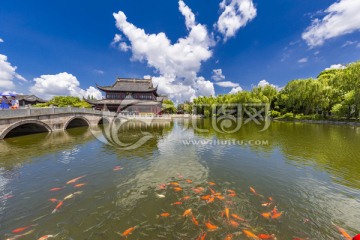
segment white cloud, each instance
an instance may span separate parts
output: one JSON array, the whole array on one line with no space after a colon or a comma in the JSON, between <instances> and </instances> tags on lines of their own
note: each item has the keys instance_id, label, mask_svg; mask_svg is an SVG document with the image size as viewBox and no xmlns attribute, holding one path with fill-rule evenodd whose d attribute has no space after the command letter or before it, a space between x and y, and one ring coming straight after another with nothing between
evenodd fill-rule
<instances>
[{"instance_id":1,"label":"white cloud","mask_svg":"<svg viewBox=\"0 0 360 240\"><path fill-rule=\"evenodd\" d=\"M239 87L239 84L238 83L234 83L230 81L224 81L222 82L216 82L215 84L222 87L230 87L234 88Z\"/></svg>"},{"instance_id":2,"label":"white cloud","mask_svg":"<svg viewBox=\"0 0 360 240\"><path fill-rule=\"evenodd\" d=\"M257 11L253 4L252 0L223 0L220 4L220 9L223 11L214 27L224 36L224 41L234 36L240 28L246 26L246 24L256 17Z\"/></svg>"},{"instance_id":3,"label":"white cloud","mask_svg":"<svg viewBox=\"0 0 360 240\"><path fill-rule=\"evenodd\" d=\"M12 66L11 63L9 63L6 55L0 54L0 87L8 90L12 90L16 88L15 87L14 80L17 79L22 81L26 81L26 79L16 72L17 67L16 66Z\"/></svg>"},{"instance_id":4,"label":"white cloud","mask_svg":"<svg viewBox=\"0 0 360 240\"><path fill-rule=\"evenodd\" d=\"M126 52L131 49L131 47L127 45L128 44L124 41L123 40L122 36L119 34L115 34L115 35L111 44L113 47L117 47L120 50L124 52Z\"/></svg>"},{"instance_id":5,"label":"white cloud","mask_svg":"<svg viewBox=\"0 0 360 240\"><path fill-rule=\"evenodd\" d=\"M267 80L263 79L264 80L260 80L257 86L262 88L269 85L270 86L274 87L276 90L281 91L279 90L283 89L278 86L273 84L270 84Z\"/></svg>"},{"instance_id":6,"label":"white cloud","mask_svg":"<svg viewBox=\"0 0 360 240\"><path fill-rule=\"evenodd\" d=\"M216 81L220 81L225 79L225 77L222 72L222 69L213 69L213 74L211 78Z\"/></svg>"},{"instance_id":7,"label":"white cloud","mask_svg":"<svg viewBox=\"0 0 360 240\"><path fill-rule=\"evenodd\" d=\"M298 60L298 63L304 63L308 62L308 58L302 58Z\"/></svg>"},{"instance_id":8,"label":"white cloud","mask_svg":"<svg viewBox=\"0 0 360 240\"><path fill-rule=\"evenodd\" d=\"M0 39L0 43L3 43L4 41L1 37Z\"/></svg>"},{"instance_id":9,"label":"white cloud","mask_svg":"<svg viewBox=\"0 0 360 240\"><path fill-rule=\"evenodd\" d=\"M98 74L103 75L105 72L103 70L95 69L94 72Z\"/></svg>"},{"instance_id":10,"label":"white cloud","mask_svg":"<svg viewBox=\"0 0 360 240\"><path fill-rule=\"evenodd\" d=\"M332 65L328 68L324 69L326 70L337 69L344 69L347 67L341 64L334 64Z\"/></svg>"},{"instance_id":11,"label":"white cloud","mask_svg":"<svg viewBox=\"0 0 360 240\"><path fill-rule=\"evenodd\" d=\"M347 41L341 46L344 47L356 44L357 43L359 42L357 41Z\"/></svg>"},{"instance_id":12,"label":"white cloud","mask_svg":"<svg viewBox=\"0 0 360 240\"><path fill-rule=\"evenodd\" d=\"M144 29L139 28L127 21L126 15L121 11L113 14L117 27L129 41L128 47L132 52L132 61L146 62L151 67L155 68L157 72L160 76L153 76L153 81L159 85L159 92L167 94L176 101L180 100L184 101L202 95L215 95L213 83L197 75L203 62L207 60L212 56L212 52L210 48L215 44L209 35L205 25L197 24L195 20L195 16L187 5L181 0L179 2L179 10L185 18L185 23L188 30L188 34L185 38L180 38L174 43L171 42L165 33L150 34L146 33ZM122 41L122 38L115 35L114 41Z\"/></svg>"},{"instance_id":13,"label":"white cloud","mask_svg":"<svg viewBox=\"0 0 360 240\"><path fill-rule=\"evenodd\" d=\"M86 90L79 88L80 84L76 77L66 72L53 75L42 75L38 78L34 79L35 83L30 89L31 93L36 95L45 99L49 99L55 96L76 96L81 98L83 97L87 98L89 95L101 100L101 92L93 87L90 87Z\"/></svg>"},{"instance_id":14,"label":"white cloud","mask_svg":"<svg viewBox=\"0 0 360 240\"><path fill-rule=\"evenodd\" d=\"M238 87L232 88L230 92L228 93L230 94L234 94L243 90L239 85Z\"/></svg>"},{"instance_id":15,"label":"white cloud","mask_svg":"<svg viewBox=\"0 0 360 240\"><path fill-rule=\"evenodd\" d=\"M317 19L313 20L311 26L308 27L302 35L302 37L307 43L311 47L319 46L323 44L326 40L337 37L354 32L360 30L360 1L356 0L340 0L329 7L325 10L326 16L321 19Z\"/></svg>"}]
</instances>

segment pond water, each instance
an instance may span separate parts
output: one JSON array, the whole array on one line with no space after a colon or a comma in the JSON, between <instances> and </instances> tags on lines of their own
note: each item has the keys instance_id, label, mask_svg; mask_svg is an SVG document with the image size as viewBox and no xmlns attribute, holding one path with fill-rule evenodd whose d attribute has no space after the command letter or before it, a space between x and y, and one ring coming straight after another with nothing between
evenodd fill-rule
<instances>
[{"instance_id":1,"label":"pond water","mask_svg":"<svg viewBox=\"0 0 360 240\"><path fill-rule=\"evenodd\" d=\"M336 226L343 228L352 236L360 232L360 128L344 126L316 125L295 123L272 122L269 128L264 131L254 124L246 124L236 133L227 133L221 130L209 120L198 120L194 123L182 120L178 120L163 126L158 124L144 128L132 125L119 131L118 139L129 143L145 135L149 137L134 149L127 150L115 144L106 144L96 131L85 128L70 129L66 132L45 133L5 139L0 142L0 235L2 239L38 239L45 235L53 235L55 239L125 239L126 235L128 239L196 239L206 235L203 239L250 239L243 230L247 230L256 235L263 234L272 235L274 239L344 239Z\"/></svg>"}]
</instances>

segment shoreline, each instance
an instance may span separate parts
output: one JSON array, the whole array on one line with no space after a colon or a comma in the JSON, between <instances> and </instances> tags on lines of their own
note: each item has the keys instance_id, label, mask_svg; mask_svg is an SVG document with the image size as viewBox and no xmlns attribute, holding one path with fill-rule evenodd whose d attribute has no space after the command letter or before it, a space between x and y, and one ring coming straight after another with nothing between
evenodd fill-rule
<instances>
[{"instance_id":1,"label":"shoreline","mask_svg":"<svg viewBox=\"0 0 360 240\"><path fill-rule=\"evenodd\" d=\"M351 122L341 121L323 120L305 120L295 119L291 120L285 119L273 119L273 121L286 122L299 122L304 123L317 124L334 125L352 126L355 126L360 127L360 122Z\"/></svg>"}]
</instances>

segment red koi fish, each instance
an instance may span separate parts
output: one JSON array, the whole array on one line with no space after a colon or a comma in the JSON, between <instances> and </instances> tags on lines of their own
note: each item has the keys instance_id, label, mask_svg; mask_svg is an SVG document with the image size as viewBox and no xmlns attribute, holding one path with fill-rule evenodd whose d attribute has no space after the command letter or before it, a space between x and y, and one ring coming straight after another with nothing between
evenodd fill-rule
<instances>
[{"instance_id":1,"label":"red koi fish","mask_svg":"<svg viewBox=\"0 0 360 240\"><path fill-rule=\"evenodd\" d=\"M239 223L233 220L229 220L229 225L235 228L239 227Z\"/></svg>"},{"instance_id":2,"label":"red koi fish","mask_svg":"<svg viewBox=\"0 0 360 240\"><path fill-rule=\"evenodd\" d=\"M228 193L228 196L233 197L237 196L236 195L236 193Z\"/></svg>"},{"instance_id":3,"label":"red koi fish","mask_svg":"<svg viewBox=\"0 0 360 240\"><path fill-rule=\"evenodd\" d=\"M204 188L200 187L196 188L192 188L192 190L195 192L193 193L199 194L205 190Z\"/></svg>"},{"instance_id":4,"label":"red koi fish","mask_svg":"<svg viewBox=\"0 0 360 240\"><path fill-rule=\"evenodd\" d=\"M206 232L202 232L197 238L197 240L205 240L205 238L207 234Z\"/></svg>"},{"instance_id":5,"label":"red koi fish","mask_svg":"<svg viewBox=\"0 0 360 240\"><path fill-rule=\"evenodd\" d=\"M86 183L82 183L74 185L75 188L78 188L86 185Z\"/></svg>"},{"instance_id":6,"label":"red koi fish","mask_svg":"<svg viewBox=\"0 0 360 240\"><path fill-rule=\"evenodd\" d=\"M30 228L31 226L32 228L32 225L28 225L30 226L27 226L19 228L12 230L12 233L19 233L24 231Z\"/></svg>"},{"instance_id":7,"label":"red koi fish","mask_svg":"<svg viewBox=\"0 0 360 240\"><path fill-rule=\"evenodd\" d=\"M259 233L258 238L263 239L273 239L273 235L264 234L260 234Z\"/></svg>"},{"instance_id":8,"label":"red koi fish","mask_svg":"<svg viewBox=\"0 0 360 240\"><path fill-rule=\"evenodd\" d=\"M213 231L218 229L218 226L214 225L209 221L205 223L205 224L209 231Z\"/></svg>"},{"instance_id":9,"label":"red koi fish","mask_svg":"<svg viewBox=\"0 0 360 240\"><path fill-rule=\"evenodd\" d=\"M208 203L212 203L215 199L216 198L212 197L208 199L207 202Z\"/></svg>"},{"instance_id":10,"label":"red koi fish","mask_svg":"<svg viewBox=\"0 0 360 240\"><path fill-rule=\"evenodd\" d=\"M58 191L62 189L63 189L63 187L61 188L52 188L48 191Z\"/></svg>"},{"instance_id":11,"label":"red koi fish","mask_svg":"<svg viewBox=\"0 0 360 240\"><path fill-rule=\"evenodd\" d=\"M200 199L205 200L209 200L211 197L211 195L204 195L206 196L201 196Z\"/></svg>"},{"instance_id":12,"label":"red koi fish","mask_svg":"<svg viewBox=\"0 0 360 240\"><path fill-rule=\"evenodd\" d=\"M46 235L41 237L37 240L45 240L46 239L56 237L53 235Z\"/></svg>"},{"instance_id":13,"label":"red koi fish","mask_svg":"<svg viewBox=\"0 0 360 240\"><path fill-rule=\"evenodd\" d=\"M172 189L176 192L182 191L183 189L179 187L175 187Z\"/></svg>"},{"instance_id":14,"label":"red koi fish","mask_svg":"<svg viewBox=\"0 0 360 240\"><path fill-rule=\"evenodd\" d=\"M197 227L199 224L197 220L191 212L192 221Z\"/></svg>"},{"instance_id":15,"label":"red koi fish","mask_svg":"<svg viewBox=\"0 0 360 240\"><path fill-rule=\"evenodd\" d=\"M115 166L113 169L113 171L118 171L124 169L120 166Z\"/></svg>"},{"instance_id":16,"label":"red koi fish","mask_svg":"<svg viewBox=\"0 0 360 240\"><path fill-rule=\"evenodd\" d=\"M170 205L182 205L182 202L178 201L179 202L175 202Z\"/></svg>"},{"instance_id":17,"label":"red koi fish","mask_svg":"<svg viewBox=\"0 0 360 240\"><path fill-rule=\"evenodd\" d=\"M50 198L49 201L53 203L57 202L59 201L55 198Z\"/></svg>"},{"instance_id":18,"label":"red koi fish","mask_svg":"<svg viewBox=\"0 0 360 240\"><path fill-rule=\"evenodd\" d=\"M76 182L81 179L85 177L85 175L78 177L68 181L66 184L71 184Z\"/></svg>"}]
</instances>

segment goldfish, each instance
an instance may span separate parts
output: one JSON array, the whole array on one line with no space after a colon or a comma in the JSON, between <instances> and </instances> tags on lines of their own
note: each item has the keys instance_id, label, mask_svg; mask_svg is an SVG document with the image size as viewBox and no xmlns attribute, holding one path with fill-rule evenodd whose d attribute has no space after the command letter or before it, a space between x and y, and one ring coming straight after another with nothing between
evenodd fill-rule
<instances>
[{"instance_id":1,"label":"goldfish","mask_svg":"<svg viewBox=\"0 0 360 240\"><path fill-rule=\"evenodd\" d=\"M78 188L86 185L86 183L82 183L74 185L75 188Z\"/></svg>"},{"instance_id":2,"label":"goldfish","mask_svg":"<svg viewBox=\"0 0 360 240\"><path fill-rule=\"evenodd\" d=\"M352 240L352 237L342 228L336 225L335 226L342 235L346 240Z\"/></svg>"},{"instance_id":3,"label":"goldfish","mask_svg":"<svg viewBox=\"0 0 360 240\"><path fill-rule=\"evenodd\" d=\"M71 184L76 182L81 179L85 177L85 175L78 177L68 181L66 184Z\"/></svg>"},{"instance_id":4,"label":"goldfish","mask_svg":"<svg viewBox=\"0 0 360 240\"><path fill-rule=\"evenodd\" d=\"M213 231L218 229L218 226L214 225L209 221L210 222L206 222L205 224L209 231Z\"/></svg>"},{"instance_id":5,"label":"goldfish","mask_svg":"<svg viewBox=\"0 0 360 240\"><path fill-rule=\"evenodd\" d=\"M199 224L198 222L192 213L191 215L193 224L194 223L197 227Z\"/></svg>"},{"instance_id":6,"label":"goldfish","mask_svg":"<svg viewBox=\"0 0 360 240\"><path fill-rule=\"evenodd\" d=\"M208 182L208 184L212 186L216 185L216 183L212 182Z\"/></svg>"},{"instance_id":7,"label":"goldfish","mask_svg":"<svg viewBox=\"0 0 360 240\"><path fill-rule=\"evenodd\" d=\"M138 226L134 226L134 227L129 228L122 233L122 236L126 237L132 233L137 227Z\"/></svg>"},{"instance_id":8,"label":"goldfish","mask_svg":"<svg viewBox=\"0 0 360 240\"><path fill-rule=\"evenodd\" d=\"M183 190L183 189L179 187L175 187L173 188L175 192L178 192Z\"/></svg>"},{"instance_id":9,"label":"goldfish","mask_svg":"<svg viewBox=\"0 0 360 240\"><path fill-rule=\"evenodd\" d=\"M203 200L207 200L211 198L211 195L207 195L199 197Z\"/></svg>"},{"instance_id":10,"label":"goldfish","mask_svg":"<svg viewBox=\"0 0 360 240\"><path fill-rule=\"evenodd\" d=\"M160 216L165 217L171 216L170 215L170 214L166 212L165 213L161 213Z\"/></svg>"},{"instance_id":11,"label":"goldfish","mask_svg":"<svg viewBox=\"0 0 360 240\"><path fill-rule=\"evenodd\" d=\"M206 232L202 232L198 237L197 240L205 240L205 238L207 234Z\"/></svg>"},{"instance_id":12,"label":"goldfish","mask_svg":"<svg viewBox=\"0 0 360 240\"><path fill-rule=\"evenodd\" d=\"M115 166L113 170L114 171L118 171L124 169L120 166Z\"/></svg>"},{"instance_id":13,"label":"goldfish","mask_svg":"<svg viewBox=\"0 0 360 240\"><path fill-rule=\"evenodd\" d=\"M250 191L255 195L260 197L264 197L263 196L257 193L253 187L250 187Z\"/></svg>"},{"instance_id":14,"label":"goldfish","mask_svg":"<svg viewBox=\"0 0 360 240\"><path fill-rule=\"evenodd\" d=\"M45 235L41 237L37 240L45 240L46 239L56 237L53 235Z\"/></svg>"},{"instance_id":15,"label":"goldfish","mask_svg":"<svg viewBox=\"0 0 360 240\"><path fill-rule=\"evenodd\" d=\"M190 196L185 196L181 199L185 201L191 198L190 197Z\"/></svg>"},{"instance_id":16,"label":"goldfish","mask_svg":"<svg viewBox=\"0 0 360 240\"><path fill-rule=\"evenodd\" d=\"M187 216L192 213L192 209L188 209L186 210L185 210L182 216L184 217Z\"/></svg>"},{"instance_id":17,"label":"goldfish","mask_svg":"<svg viewBox=\"0 0 360 240\"><path fill-rule=\"evenodd\" d=\"M268 219L271 217L271 212L267 212L265 213L261 213L262 216Z\"/></svg>"},{"instance_id":18,"label":"goldfish","mask_svg":"<svg viewBox=\"0 0 360 240\"><path fill-rule=\"evenodd\" d=\"M12 233L19 233L24 231L33 226L31 225L28 226L19 228L12 230Z\"/></svg>"},{"instance_id":19,"label":"goldfish","mask_svg":"<svg viewBox=\"0 0 360 240\"><path fill-rule=\"evenodd\" d=\"M264 234L260 234L259 233L258 238L263 239L271 239L274 237L272 235Z\"/></svg>"},{"instance_id":20,"label":"goldfish","mask_svg":"<svg viewBox=\"0 0 360 240\"><path fill-rule=\"evenodd\" d=\"M175 202L170 205L181 205L183 203L181 202L177 201L179 202Z\"/></svg>"},{"instance_id":21,"label":"goldfish","mask_svg":"<svg viewBox=\"0 0 360 240\"><path fill-rule=\"evenodd\" d=\"M179 187L181 185L177 182L170 182L170 185L177 187Z\"/></svg>"},{"instance_id":22,"label":"goldfish","mask_svg":"<svg viewBox=\"0 0 360 240\"><path fill-rule=\"evenodd\" d=\"M50 198L49 201L54 203L59 201L55 198Z\"/></svg>"},{"instance_id":23,"label":"goldfish","mask_svg":"<svg viewBox=\"0 0 360 240\"><path fill-rule=\"evenodd\" d=\"M193 181L189 179L184 180L188 183L192 183Z\"/></svg>"},{"instance_id":24,"label":"goldfish","mask_svg":"<svg viewBox=\"0 0 360 240\"><path fill-rule=\"evenodd\" d=\"M225 214L228 221L229 219L229 208L226 207L225 210Z\"/></svg>"},{"instance_id":25,"label":"goldfish","mask_svg":"<svg viewBox=\"0 0 360 240\"><path fill-rule=\"evenodd\" d=\"M272 219L276 219L280 217L282 214L282 212L278 212L280 213L273 214L271 217Z\"/></svg>"},{"instance_id":26,"label":"goldfish","mask_svg":"<svg viewBox=\"0 0 360 240\"><path fill-rule=\"evenodd\" d=\"M255 235L255 234L248 230L243 230L243 232L247 237L255 239L259 239L259 237Z\"/></svg>"},{"instance_id":27,"label":"goldfish","mask_svg":"<svg viewBox=\"0 0 360 240\"><path fill-rule=\"evenodd\" d=\"M246 221L246 220L240 217L236 214L231 214L232 217L238 220L242 221Z\"/></svg>"},{"instance_id":28,"label":"goldfish","mask_svg":"<svg viewBox=\"0 0 360 240\"><path fill-rule=\"evenodd\" d=\"M233 227L235 228L239 227L239 223L233 220L229 220L229 224Z\"/></svg>"},{"instance_id":29,"label":"goldfish","mask_svg":"<svg viewBox=\"0 0 360 240\"><path fill-rule=\"evenodd\" d=\"M58 191L64 188L52 188L48 191Z\"/></svg>"},{"instance_id":30,"label":"goldfish","mask_svg":"<svg viewBox=\"0 0 360 240\"><path fill-rule=\"evenodd\" d=\"M53 213L54 213L63 205L63 201L60 201L52 212Z\"/></svg>"},{"instance_id":31,"label":"goldfish","mask_svg":"<svg viewBox=\"0 0 360 240\"><path fill-rule=\"evenodd\" d=\"M232 234L227 234L225 238L223 239L226 240L230 240L234 237L233 236Z\"/></svg>"}]
</instances>

